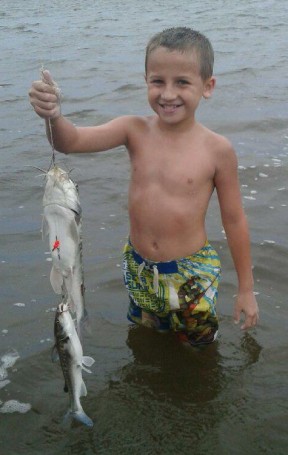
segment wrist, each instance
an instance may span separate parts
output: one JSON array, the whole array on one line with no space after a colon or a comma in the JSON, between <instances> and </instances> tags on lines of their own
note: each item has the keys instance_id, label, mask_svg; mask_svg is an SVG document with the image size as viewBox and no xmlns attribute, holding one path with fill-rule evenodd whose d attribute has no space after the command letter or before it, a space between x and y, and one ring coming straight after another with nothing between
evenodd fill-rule
<instances>
[{"instance_id":1,"label":"wrist","mask_svg":"<svg viewBox=\"0 0 288 455\"><path fill-rule=\"evenodd\" d=\"M49 121L52 126L57 124L56 123L62 118L60 117L63 117L61 112L59 109L59 112L56 112L50 116L50 117L46 119L46 121L49 125Z\"/></svg>"},{"instance_id":2,"label":"wrist","mask_svg":"<svg viewBox=\"0 0 288 455\"><path fill-rule=\"evenodd\" d=\"M248 277L250 278L244 281L239 281L238 284L238 293L248 293L253 292L254 288L254 282L253 277Z\"/></svg>"},{"instance_id":3,"label":"wrist","mask_svg":"<svg viewBox=\"0 0 288 455\"><path fill-rule=\"evenodd\" d=\"M251 288L238 288L238 295L248 294L252 294L254 293L254 289L253 287Z\"/></svg>"},{"instance_id":4,"label":"wrist","mask_svg":"<svg viewBox=\"0 0 288 455\"><path fill-rule=\"evenodd\" d=\"M250 286L239 286L238 289L238 294L244 294L253 293L254 291L254 286L252 285Z\"/></svg>"},{"instance_id":5,"label":"wrist","mask_svg":"<svg viewBox=\"0 0 288 455\"><path fill-rule=\"evenodd\" d=\"M245 273L245 276L241 276L241 278L238 274L238 293L246 293L253 292L254 288L254 280L252 272L252 270L251 269L251 273L249 269L249 273Z\"/></svg>"}]
</instances>

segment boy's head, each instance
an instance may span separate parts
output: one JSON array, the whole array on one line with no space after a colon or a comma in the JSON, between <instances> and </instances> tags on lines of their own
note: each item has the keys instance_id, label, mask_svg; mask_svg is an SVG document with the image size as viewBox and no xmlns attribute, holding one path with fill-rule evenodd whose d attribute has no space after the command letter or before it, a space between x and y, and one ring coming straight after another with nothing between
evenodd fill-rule
<instances>
[{"instance_id":1,"label":"boy's head","mask_svg":"<svg viewBox=\"0 0 288 455\"><path fill-rule=\"evenodd\" d=\"M200 74L203 81L205 81L213 76L214 53L212 46L208 38L196 31L187 27L177 27L163 30L162 32L158 33L151 38L146 48L145 71L147 74L147 65L150 54L157 48L162 47L172 51L178 51L183 53L188 51L195 51L199 60Z\"/></svg>"}]
</instances>

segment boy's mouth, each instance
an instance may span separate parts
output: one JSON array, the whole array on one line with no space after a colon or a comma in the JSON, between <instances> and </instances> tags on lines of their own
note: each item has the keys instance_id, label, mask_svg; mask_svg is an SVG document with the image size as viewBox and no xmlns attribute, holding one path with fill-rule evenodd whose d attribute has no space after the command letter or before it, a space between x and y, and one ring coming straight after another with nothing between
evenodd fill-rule
<instances>
[{"instance_id":1,"label":"boy's mouth","mask_svg":"<svg viewBox=\"0 0 288 455\"><path fill-rule=\"evenodd\" d=\"M176 111L180 106L181 108L181 104L171 104L163 103L159 103L160 107L166 112L168 113L172 113Z\"/></svg>"}]
</instances>

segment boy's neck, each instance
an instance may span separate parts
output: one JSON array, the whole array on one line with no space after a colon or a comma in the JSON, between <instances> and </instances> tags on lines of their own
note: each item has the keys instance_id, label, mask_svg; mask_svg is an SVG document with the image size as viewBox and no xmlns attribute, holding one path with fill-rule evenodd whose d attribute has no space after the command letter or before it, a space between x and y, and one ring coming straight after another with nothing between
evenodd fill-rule
<instances>
[{"instance_id":1,"label":"boy's neck","mask_svg":"<svg viewBox=\"0 0 288 455\"><path fill-rule=\"evenodd\" d=\"M156 124L160 130L166 133L172 133L170 134L179 133L191 132L198 124L198 123L194 117L184 122L174 123L176 124L163 122L159 117L155 116Z\"/></svg>"}]
</instances>

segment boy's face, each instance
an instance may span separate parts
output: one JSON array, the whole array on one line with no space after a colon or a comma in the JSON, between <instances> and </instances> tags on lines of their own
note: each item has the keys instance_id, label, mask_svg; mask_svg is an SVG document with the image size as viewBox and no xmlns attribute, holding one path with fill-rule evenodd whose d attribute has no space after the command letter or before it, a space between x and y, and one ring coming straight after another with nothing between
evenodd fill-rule
<instances>
[{"instance_id":1,"label":"boy's face","mask_svg":"<svg viewBox=\"0 0 288 455\"><path fill-rule=\"evenodd\" d=\"M214 76L205 81L203 81L200 75L200 68L198 56L194 50L184 52L172 51L163 47L158 47L148 57L146 79L148 91L148 100L150 105L163 123L172 125L176 124L189 123L193 120L195 112L202 97L209 98L215 85L215 80Z\"/></svg>"}]
</instances>

